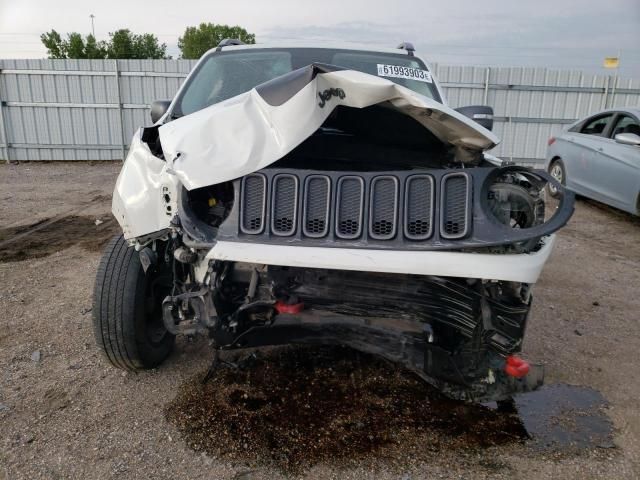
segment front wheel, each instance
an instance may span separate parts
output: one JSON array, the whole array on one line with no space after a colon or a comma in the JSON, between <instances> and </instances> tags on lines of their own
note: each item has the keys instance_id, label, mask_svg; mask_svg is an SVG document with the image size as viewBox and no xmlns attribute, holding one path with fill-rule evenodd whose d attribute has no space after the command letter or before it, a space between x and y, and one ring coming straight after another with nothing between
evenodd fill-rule
<instances>
[{"instance_id":1,"label":"front wheel","mask_svg":"<svg viewBox=\"0 0 640 480\"><path fill-rule=\"evenodd\" d=\"M561 159L557 159L552 161L549 167L549 173L556 181L562 185L566 185L566 171L563 163ZM556 199L559 195L559 191L556 187L549 183L547 186L549 194Z\"/></svg>"},{"instance_id":2,"label":"front wheel","mask_svg":"<svg viewBox=\"0 0 640 480\"><path fill-rule=\"evenodd\" d=\"M162 317L162 300L171 292L172 276L170 267L163 257L163 253L159 252L157 264L150 266L145 274L141 264L138 252L127 244L121 234L111 240L106 247L99 265L95 282L92 315L95 340L110 362L116 367L132 371L157 367L169 355L173 348L175 337L165 329Z\"/></svg>"}]
</instances>

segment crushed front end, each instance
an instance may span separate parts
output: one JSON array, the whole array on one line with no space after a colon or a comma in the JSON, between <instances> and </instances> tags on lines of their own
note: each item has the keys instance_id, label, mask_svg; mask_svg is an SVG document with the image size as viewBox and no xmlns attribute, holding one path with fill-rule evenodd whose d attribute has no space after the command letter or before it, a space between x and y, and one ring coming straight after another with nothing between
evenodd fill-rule
<instances>
[{"instance_id":1,"label":"crushed front end","mask_svg":"<svg viewBox=\"0 0 640 480\"><path fill-rule=\"evenodd\" d=\"M297 90L279 104L269 104L270 87L252 91L224 106L158 127L144 131L118 182L113 209L131 243L139 250L143 269L152 269L160 256L172 264L173 287L162 303L164 327L172 334L207 333L218 350L295 343L338 343L382 356L405 366L450 397L475 402L505 399L543 384L542 366L530 365L519 358L532 300L531 290L552 250L555 232L567 222L573 211L573 197L544 172L513 166L497 166L484 159L483 152L497 141L490 133L440 104L422 99L370 75L351 71L311 74L301 90L299 75L279 80L279 88L295 82ZM214 156L203 145L204 132L209 132L213 150L233 136L238 103L245 115L258 103L261 117L247 127L261 143ZM563 193L554 212L544 202L544 187L550 182ZM297 135L291 134L292 124L283 120L305 108L318 111L307 115ZM320 103L335 102L331 113L315 100L329 87L344 92ZM127 193L144 183L147 195ZM149 198L158 206L152 211L145 205Z\"/></svg>"}]
</instances>

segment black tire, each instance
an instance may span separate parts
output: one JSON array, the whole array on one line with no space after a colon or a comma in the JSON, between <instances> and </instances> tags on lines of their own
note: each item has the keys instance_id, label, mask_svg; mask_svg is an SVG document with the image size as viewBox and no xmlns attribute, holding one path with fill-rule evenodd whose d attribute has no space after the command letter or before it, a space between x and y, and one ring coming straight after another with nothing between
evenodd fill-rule
<instances>
[{"instance_id":1,"label":"black tire","mask_svg":"<svg viewBox=\"0 0 640 480\"><path fill-rule=\"evenodd\" d=\"M127 244L122 235L115 237L107 244L98 268L95 282L92 315L95 340L110 362L118 368L133 371L154 368L166 359L173 349L175 337L166 330L163 325L161 304L164 297L170 290L171 272L161 260L157 267L151 266L145 275L141 265L138 252Z\"/></svg>"},{"instance_id":2,"label":"black tire","mask_svg":"<svg viewBox=\"0 0 640 480\"><path fill-rule=\"evenodd\" d=\"M548 173L559 181L560 184L564 186L566 185L566 170L562 160L558 158L552 161L549 166ZM558 198L561 194L549 184L547 184L547 190L550 196L554 198ZM554 171L557 173L554 175Z\"/></svg>"}]
</instances>

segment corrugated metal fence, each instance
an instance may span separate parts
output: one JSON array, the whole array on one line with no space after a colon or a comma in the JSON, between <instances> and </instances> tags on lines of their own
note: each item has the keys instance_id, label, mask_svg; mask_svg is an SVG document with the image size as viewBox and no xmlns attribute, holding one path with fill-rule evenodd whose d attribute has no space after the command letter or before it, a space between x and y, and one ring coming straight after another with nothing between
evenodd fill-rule
<instances>
[{"instance_id":1,"label":"corrugated metal fence","mask_svg":"<svg viewBox=\"0 0 640 480\"><path fill-rule=\"evenodd\" d=\"M0 160L119 160L123 158L130 138L138 126L150 124L148 106L153 100L171 98L196 61L185 60L0 60ZM494 131L503 141L492 153L520 163L536 163L544 158L547 139L565 125L591 113L607 107L640 105L640 79L617 79L613 76L588 74L580 71L552 70L541 68L432 65L452 107L477 104L493 105L496 117Z\"/></svg>"}]
</instances>

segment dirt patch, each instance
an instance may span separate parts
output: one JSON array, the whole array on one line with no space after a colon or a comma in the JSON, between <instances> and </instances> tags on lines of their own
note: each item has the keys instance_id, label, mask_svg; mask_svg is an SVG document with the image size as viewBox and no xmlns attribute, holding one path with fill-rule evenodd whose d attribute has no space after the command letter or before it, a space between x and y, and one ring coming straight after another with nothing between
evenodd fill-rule
<instances>
[{"instance_id":1,"label":"dirt patch","mask_svg":"<svg viewBox=\"0 0 640 480\"><path fill-rule=\"evenodd\" d=\"M410 457L428 459L435 451L480 448L523 441L528 436L517 416L502 414L485 407L465 404L444 398L417 377L376 357L340 347L289 347L262 354L242 369L221 368L215 377L206 384L202 383L203 374L197 375L184 385L182 391L166 410L167 419L176 425L191 448L214 456L274 465L284 471L296 473L321 462L353 461L368 456L388 459Z\"/></svg>"},{"instance_id":2,"label":"dirt patch","mask_svg":"<svg viewBox=\"0 0 640 480\"><path fill-rule=\"evenodd\" d=\"M20 261L47 256L73 245L79 245L88 250L93 251L100 250L111 237L119 232L119 228L114 218L108 214L100 217L76 216L71 215L57 218L43 220L29 225L0 229L0 262L7 262Z\"/></svg>"},{"instance_id":3,"label":"dirt patch","mask_svg":"<svg viewBox=\"0 0 640 480\"><path fill-rule=\"evenodd\" d=\"M70 401L67 393L63 390L56 388L51 388L45 392L43 410L50 413L55 411L64 409L69 405Z\"/></svg>"}]
</instances>

